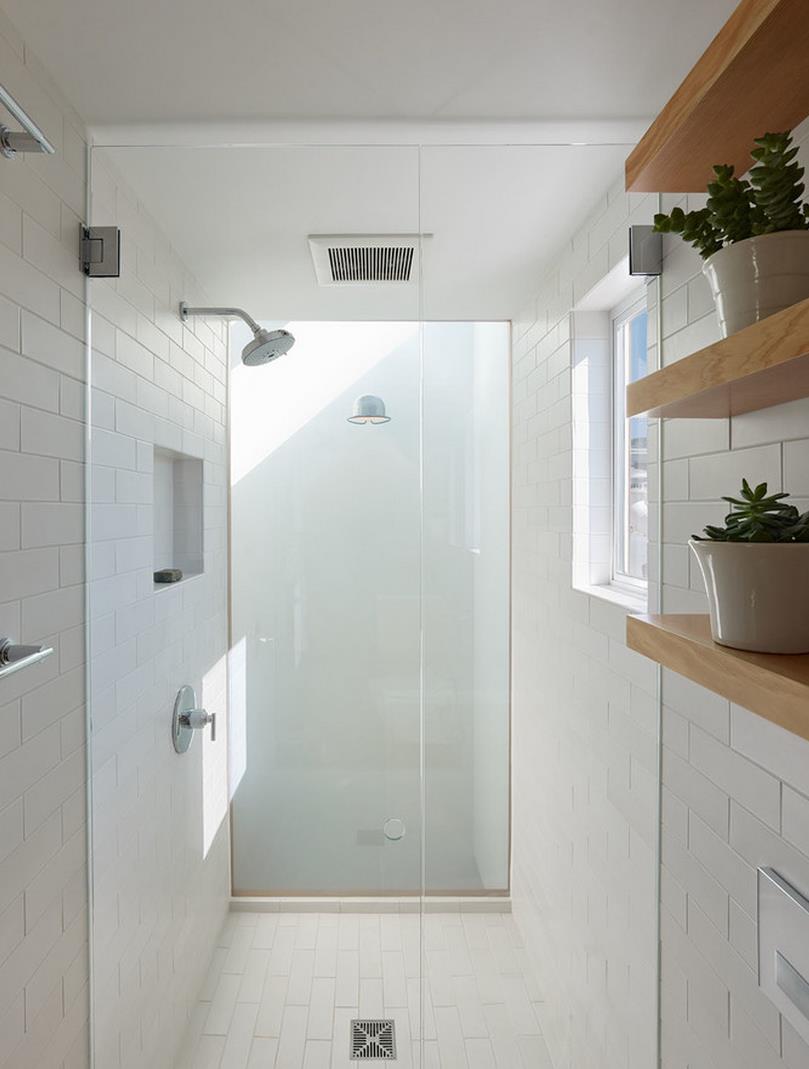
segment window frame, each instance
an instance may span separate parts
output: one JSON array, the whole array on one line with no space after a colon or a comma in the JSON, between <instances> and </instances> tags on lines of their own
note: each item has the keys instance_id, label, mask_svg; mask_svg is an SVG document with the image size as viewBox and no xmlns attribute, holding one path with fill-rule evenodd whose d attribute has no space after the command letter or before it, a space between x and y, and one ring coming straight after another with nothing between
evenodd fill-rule
<instances>
[{"instance_id":1,"label":"window frame","mask_svg":"<svg viewBox=\"0 0 809 1069\"><path fill-rule=\"evenodd\" d=\"M646 291L645 287L634 291L609 312L611 387L610 422L611 459L610 468L611 498L610 511L610 574L609 586L616 591L641 599L648 598L648 579L632 576L618 567L619 551L625 551L628 533L628 518L626 512L627 495L623 486L627 441L626 392L627 380L625 354L618 354L618 333L640 313L648 312Z\"/></svg>"}]
</instances>

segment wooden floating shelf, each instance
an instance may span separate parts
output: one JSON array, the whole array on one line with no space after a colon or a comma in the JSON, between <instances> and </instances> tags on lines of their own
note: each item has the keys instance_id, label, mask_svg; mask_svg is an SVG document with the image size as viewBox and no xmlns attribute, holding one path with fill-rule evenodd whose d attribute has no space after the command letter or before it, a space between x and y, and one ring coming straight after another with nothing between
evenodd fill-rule
<instances>
[{"instance_id":1,"label":"wooden floating shelf","mask_svg":"<svg viewBox=\"0 0 809 1069\"><path fill-rule=\"evenodd\" d=\"M721 418L753 411L809 396L809 299L767 318L627 386L627 411L630 416L645 413L651 416L672 417Z\"/></svg>"},{"instance_id":2,"label":"wooden floating shelf","mask_svg":"<svg viewBox=\"0 0 809 1069\"><path fill-rule=\"evenodd\" d=\"M809 19L806 0L742 0L631 154L626 163L626 190L648 192L704 192L715 163L733 164L740 175L752 165L750 154L754 138L766 132L792 129L809 114Z\"/></svg>"},{"instance_id":3,"label":"wooden floating shelf","mask_svg":"<svg viewBox=\"0 0 809 1069\"><path fill-rule=\"evenodd\" d=\"M809 739L809 655L781 655L750 653L718 645L711 640L710 623L708 615L674 614L674 615L627 616L627 646L647 657L804 738Z\"/></svg>"}]
</instances>

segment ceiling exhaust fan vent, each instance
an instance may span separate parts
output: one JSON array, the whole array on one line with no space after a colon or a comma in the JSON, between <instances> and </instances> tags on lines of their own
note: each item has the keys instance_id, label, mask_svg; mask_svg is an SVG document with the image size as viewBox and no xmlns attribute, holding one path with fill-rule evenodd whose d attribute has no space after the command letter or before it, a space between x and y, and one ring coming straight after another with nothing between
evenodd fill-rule
<instances>
[{"instance_id":1,"label":"ceiling exhaust fan vent","mask_svg":"<svg viewBox=\"0 0 809 1069\"><path fill-rule=\"evenodd\" d=\"M415 281L417 274L419 235L355 235L349 236L309 236L309 243L318 282L321 286L344 285L405 284Z\"/></svg>"},{"instance_id":2,"label":"ceiling exhaust fan vent","mask_svg":"<svg viewBox=\"0 0 809 1069\"><path fill-rule=\"evenodd\" d=\"M414 246L378 246L380 247L328 248L332 281L336 283L369 282L409 282L413 262Z\"/></svg>"}]
</instances>

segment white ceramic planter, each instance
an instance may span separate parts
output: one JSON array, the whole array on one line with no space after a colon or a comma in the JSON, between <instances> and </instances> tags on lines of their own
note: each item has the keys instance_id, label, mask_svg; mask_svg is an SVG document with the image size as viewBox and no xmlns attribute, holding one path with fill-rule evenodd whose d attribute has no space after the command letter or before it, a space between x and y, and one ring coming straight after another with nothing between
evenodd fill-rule
<instances>
[{"instance_id":1,"label":"white ceramic planter","mask_svg":"<svg viewBox=\"0 0 809 1069\"><path fill-rule=\"evenodd\" d=\"M809 544L783 544L716 542L692 539L689 543L699 563L709 600L713 640L723 645L750 651L786 654L809 653Z\"/></svg>"},{"instance_id":2,"label":"white ceramic planter","mask_svg":"<svg viewBox=\"0 0 809 1069\"><path fill-rule=\"evenodd\" d=\"M710 284L723 337L731 334L809 297L809 231L785 231L750 238L721 249L704 261L703 270Z\"/></svg>"}]
</instances>

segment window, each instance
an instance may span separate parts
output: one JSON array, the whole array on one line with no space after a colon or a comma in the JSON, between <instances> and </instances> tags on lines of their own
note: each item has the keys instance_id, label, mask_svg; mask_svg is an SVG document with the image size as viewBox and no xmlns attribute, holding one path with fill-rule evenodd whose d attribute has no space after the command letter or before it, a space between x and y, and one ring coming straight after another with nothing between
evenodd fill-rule
<instances>
[{"instance_id":1,"label":"window","mask_svg":"<svg viewBox=\"0 0 809 1069\"><path fill-rule=\"evenodd\" d=\"M615 585L639 591L646 587L647 574L648 500L648 454L647 419L642 416L626 417L626 385L647 374L647 314L645 295L616 310L612 316L613 415L612 423L613 445L612 480L612 580Z\"/></svg>"}]
</instances>

